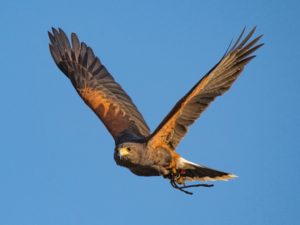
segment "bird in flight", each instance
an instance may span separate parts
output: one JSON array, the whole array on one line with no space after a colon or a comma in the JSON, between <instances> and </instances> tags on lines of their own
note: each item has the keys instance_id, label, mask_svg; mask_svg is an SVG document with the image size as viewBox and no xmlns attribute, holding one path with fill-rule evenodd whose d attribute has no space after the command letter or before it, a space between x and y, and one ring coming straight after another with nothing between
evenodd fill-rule
<instances>
[{"instance_id":1,"label":"bird in flight","mask_svg":"<svg viewBox=\"0 0 300 225\"><path fill-rule=\"evenodd\" d=\"M224 55L217 64L194 85L177 103L152 133L141 114L131 99L108 71L90 47L83 42L80 42L76 34L72 33L70 42L64 31L60 28L56 29L52 28L52 32L48 32L50 40L50 52L57 66L70 80L75 89L82 99L94 112L104 124L112 136L115 142L114 157L117 164L127 168L133 173L139 176L162 176L169 180L173 187L188 194L192 194L187 188L199 186L214 186L204 183L186 185L186 181L211 181L220 180L225 181L237 176L230 173L220 171L186 160L176 152L176 147L187 132L189 128L216 97L221 95L229 89L248 63L255 57L254 52L264 44L257 44L262 35L252 39L255 27L245 36L245 27L233 45L229 47Z\"/></svg>"}]
</instances>

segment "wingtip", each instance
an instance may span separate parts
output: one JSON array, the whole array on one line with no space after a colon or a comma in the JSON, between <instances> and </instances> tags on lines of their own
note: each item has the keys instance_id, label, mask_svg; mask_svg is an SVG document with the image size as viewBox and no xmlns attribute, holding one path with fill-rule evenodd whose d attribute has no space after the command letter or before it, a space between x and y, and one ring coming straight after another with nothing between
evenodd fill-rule
<instances>
[{"instance_id":1,"label":"wingtip","mask_svg":"<svg viewBox=\"0 0 300 225\"><path fill-rule=\"evenodd\" d=\"M254 25L250 31L249 33L254 33L256 30L257 29L257 25ZM248 26L244 26L245 31L247 27Z\"/></svg>"},{"instance_id":2,"label":"wingtip","mask_svg":"<svg viewBox=\"0 0 300 225\"><path fill-rule=\"evenodd\" d=\"M51 31L48 31L48 36L50 40L50 44L51 42L52 46L55 41L55 38L53 34L52 35Z\"/></svg>"},{"instance_id":3,"label":"wingtip","mask_svg":"<svg viewBox=\"0 0 300 225\"><path fill-rule=\"evenodd\" d=\"M71 32L71 37L75 37L78 38L76 33L75 32Z\"/></svg>"},{"instance_id":4,"label":"wingtip","mask_svg":"<svg viewBox=\"0 0 300 225\"><path fill-rule=\"evenodd\" d=\"M55 34L57 32L56 28L52 27L51 29L53 34Z\"/></svg>"},{"instance_id":5,"label":"wingtip","mask_svg":"<svg viewBox=\"0 0 300 225\"><path fill-rule=\"evenodd\" d=\"M262 44L258 44L257 47L256 45L257 49L265 45L265 43L260 43Z\"/></svg>"},{"instance_id":6,"label":"wingtip","mask_svg":"<svg viewBox=\"0 0 300 225\"><path fill-rule=\"evenodd\" d=\"M54 36L54 32L55 28L53 27L52 27L47 31L49 38L51 34L52 38Z\"/></svg>"},{"instance_id":7,"label":"wingtip","mask_svg":"<svg viewBox=\"0 0 300 225\"><path fill-rule=\"evenodd\" d=\"M52 33L49 31L47 31L49 38L53 37Z\"/></svg>"},{"instance_id":8,"label":"wingtip","mask_svg":"<svg viewBox=\"0 0 300 225\"><path fill-rule=\"evenodd\" d=\"M256 25L252 28L251 32L255 33L254 32L256 31L257 27Z\"/></svg>"},{"instance_id":9,"label":"wingtip","mask_svg":"<svg viewBox=\"0 0 300 225\"><path fill-rule=\"evenodd\" d=\"M247 27L246 25L245 25L242 30L242 34L246 31Z\"/></svg>"}]
</instances>

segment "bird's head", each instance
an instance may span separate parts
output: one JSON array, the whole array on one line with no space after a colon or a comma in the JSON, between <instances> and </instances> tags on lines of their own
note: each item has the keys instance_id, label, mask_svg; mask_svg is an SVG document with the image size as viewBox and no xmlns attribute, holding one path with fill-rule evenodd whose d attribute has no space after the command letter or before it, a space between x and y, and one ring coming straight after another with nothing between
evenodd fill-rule
<instances>
[{"instance_id":1,"label":"bird's head","mask_svg":"<svg viewBox=\"0 0 300 225\"><path fill-rule=\"evenodd\" d=\"M116 146L115 151L114 157L117 163L124 166L128 167L130 163L131 164L138 164L140 161L142 157L142 155L144 151L144 144L140 143L128 142L124 143L123 143Z\"/></svg>"}]
</instances>

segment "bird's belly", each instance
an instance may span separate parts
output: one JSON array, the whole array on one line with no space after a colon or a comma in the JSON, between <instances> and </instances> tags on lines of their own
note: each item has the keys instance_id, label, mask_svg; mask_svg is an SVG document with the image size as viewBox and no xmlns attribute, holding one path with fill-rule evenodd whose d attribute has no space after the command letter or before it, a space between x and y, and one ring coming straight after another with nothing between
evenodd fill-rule
<instances>
[{"instance_id":1,"label":"bird's belly","mask_svg":"<svg viewBox=\"0 0 300 225\"><path fill-rule=\"evenodd\" d=\"M160 173L157 169L150 166L134 166L136 167L129 168L131 172L135 174L135 175L142 176L159 176L160 174Z\"/></svg>"}]
</instances>

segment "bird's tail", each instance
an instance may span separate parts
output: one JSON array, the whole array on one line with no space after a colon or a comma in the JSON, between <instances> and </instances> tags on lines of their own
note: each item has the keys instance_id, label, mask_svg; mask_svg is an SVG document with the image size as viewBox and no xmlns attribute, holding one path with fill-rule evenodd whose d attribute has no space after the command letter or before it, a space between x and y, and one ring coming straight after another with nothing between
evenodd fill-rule
<instances>
[{"instance_id":1,"label":"bird's tail","mask_svg":"<svg viewBox=\"0 0 300 225\"><path fill-rule=\"evenodd\" d=\"M179 172L180 176L182 179L182 183L184 183L184 180L188 180L193 181L197 180L204 181L214 181L219 180L226 181L233 178L237 177L236 175L229 173L220 171L206 167L202 165L196 164L185 159L181 157L180 157L177 162L177 171Z\"/></svg>"}]
</instances>

